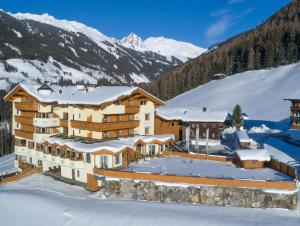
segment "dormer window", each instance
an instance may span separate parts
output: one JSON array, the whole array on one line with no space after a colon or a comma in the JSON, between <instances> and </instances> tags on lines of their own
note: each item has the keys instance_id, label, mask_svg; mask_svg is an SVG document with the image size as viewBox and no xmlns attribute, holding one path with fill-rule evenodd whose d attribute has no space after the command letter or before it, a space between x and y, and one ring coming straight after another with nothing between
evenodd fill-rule
<instances>
[{"instance_id":1,"label":"dormer window","mask_svg":"<svg viewBox=\"0 0 300 226\"><path fill-rule=\"evenodd\" d=\"M50 95L54 92L52 88L46 83L48 82L44 82L41 87L38 88L37 91L42 94L46 95Z\"/></svg>"},{"instance_id":2,"label":"dormer window","mask_svg":"<svg viewBox=\"0 0 300 226\"><path fill-rule=\"evenodd\" d=\"M140 100L140 105L146 105L147 103L147 101L145 100L141 101Z\"/></svg>"}]
</instances>

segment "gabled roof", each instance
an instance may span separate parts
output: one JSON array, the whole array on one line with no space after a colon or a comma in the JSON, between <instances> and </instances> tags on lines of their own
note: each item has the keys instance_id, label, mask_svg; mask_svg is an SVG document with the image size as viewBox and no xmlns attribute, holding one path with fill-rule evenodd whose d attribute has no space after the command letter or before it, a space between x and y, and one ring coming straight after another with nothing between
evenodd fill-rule
<instances>
[{"instance_id":1,"label":"gabled roof","mask_svg":"<svg viewBox=\"0 0 300 226\"><path fill-rule=\"evenodd\" d=\"M46 82L41 85L43 86L41 86L37 89L38 91L41 90L49 90L53 92L53 90Z\"/></svg>"},{"instance_id":2,"label":"gabled roof","mask_svg":"<svg viewBox=\"0 0 300 226\"><path fill-rule=\"evenodd\" d=\"M116 153L120 152L125 149L128 148L132 149L136 144L141 143L145 144L148 143L154 143L158 142L165 143L175 139L173 134L166 134L162 135L156 135L140 136L136 136L125 138L121 138L113 140L101 142L89 143L84 143L80 141L72 139L53 136L52 137L44 138L43 143L54 144L61 146L65 146L75 150L79 152L90 153L98 153L102 151L108 151L112 153Z\"/></svg>"},{"instance_id":3,"label":"gabled roof","mask_svg":"<svg viewBox=\"0 0 300 226\"><path fill-rule=\"evenodd\" d=\"M29 95L35 98L39 101L43 103L73 104L92 105L100 105L105 103L109 103L120 99L125 98L133 94L139 93L143 95L155 103L155 105L160 106L164 104L162 101L154 96L138 87L118 86L109 86L93 87L89 87L85 90L79 90L74 86L65 86L51 85L50 89L54 90L50 96L37 90L42 87L37 84L21 83L18 85L3 98L6 100L10 100L17 92L21 90L25 91Z\"/></svg>"},{"instance_id":4,"label":"gabled roof","mask_svg":"<svg viewBox=\"0 0 300 226\"><path fill-rule=\"evenodd\" d=\"M265 149L245 149L241 150L237 150L236 153L238 156L240 160L244 161L249 160L266 161L270 161L271 158L269 152Z\"/></svg>"},{"instance_id":5,"label":"gabled roof","mask_svg":"<svg viewBox=\"0 0 300 226\"><path fill-rule=\"evenodd\" d=\"M289 97L284 98L284 100L290 100L288 101L295 100L300 100L300 89L298 90L297 90L288 96Z\"/></svg>"}]
</instances>

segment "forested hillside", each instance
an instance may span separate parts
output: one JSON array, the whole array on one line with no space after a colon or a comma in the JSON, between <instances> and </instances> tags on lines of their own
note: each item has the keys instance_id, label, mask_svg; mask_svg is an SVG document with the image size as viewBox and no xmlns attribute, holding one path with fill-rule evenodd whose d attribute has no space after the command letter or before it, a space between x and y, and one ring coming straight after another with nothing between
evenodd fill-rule
<instances>
[{"instance_id":1,"label":"forested hillside","mask_svg":"<svg viewBox=\"0 0 300 226\"><path fill-rule=\"evenodd\" d=\"M0 156L5 155L3 154L8 154L12 152L12 144L11 125L11 106L10 102L7 102L3 100L3 98L6 94L8 92L4 90L0 90Z\"/></svg>"},{"instance_id":2,"label":"forested hillside","mask_svg":"<svg viewBox=\"0 0 300 226\"><path fill-rule=\"evenodd\" d=\"M300 26L299 22L300 16L300 0L295 0L283 8L254 29L238 35L222 43L203 54L197 58L189 61L184 64L173 68L162 74L160 78L148 84L144 87L153 94L165 100L169 99L195 87L210 81L213 74L218 73L223 73L230 75L248 70L268 68L298 62L300 58Z\"/></svg>"}]
</instances>

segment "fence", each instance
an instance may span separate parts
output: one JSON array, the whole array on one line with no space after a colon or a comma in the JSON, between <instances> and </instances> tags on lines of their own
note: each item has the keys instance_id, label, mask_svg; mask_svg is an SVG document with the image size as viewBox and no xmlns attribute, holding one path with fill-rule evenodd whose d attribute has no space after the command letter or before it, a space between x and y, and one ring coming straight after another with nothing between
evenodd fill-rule
<instances>
[{"instance_id":1,"label":"fence","mask_svg":"<svg viewBox=\"0 0 300 226\"><path fill-rule=\"evenodd\" d=\"M201 184L218 186L233 187L241 187L258 188L281 189L292 190L296 189L296 182L294 181L287 182L275 181L277 182L248 180L226 179L212 178L195 177L181 176L169 175L153 174L145 173L127 172L112 170L106 170L94 168L94 174L117 178L123 178L135 180L144 180L153 181L174 183L193 184Z\"/></svg>"},{"instance_id":2,"label":"fence","mask_svg":"<svg viewBox=\"0 0 300 226\"><path fill-rule=\"evenodd\" d=\"M0 183L6 183L11 182L22 179L23 178L31 176L33 174L42 172L42 169L40 168L26 168L26 169L21 172L23 173L15 174L15 175L2 178L0 178Z\"/></svg>"},{"instance_id":3,"label":"fence","mask_svg":"<svg viewBox=\"0 0 300 226\"><path fill-rule=\"evenodd\" d=\"M207 156L206 154L188 153L184 153L180 152L170 151L169 154L170 155L178 156L186 158L201 159L218 161L223 162L229 162L236 163L237 159L236 157L221 156L217 155L209 155Z\"/></svg>"},{"instance_id":4,"label":"fence","mask_svg":"<svg viewBox=\"0 0 300 226\"><path fill-rule=\"evenodd\" d=\"M269 164L270 168L274 169L283 173L287 175L288 175L294 179L297 179L297 170L296 168L289 165L285 163L281 162L280 161L275 159L271 159L270 163Z\"/></svg>"}]
</instances>

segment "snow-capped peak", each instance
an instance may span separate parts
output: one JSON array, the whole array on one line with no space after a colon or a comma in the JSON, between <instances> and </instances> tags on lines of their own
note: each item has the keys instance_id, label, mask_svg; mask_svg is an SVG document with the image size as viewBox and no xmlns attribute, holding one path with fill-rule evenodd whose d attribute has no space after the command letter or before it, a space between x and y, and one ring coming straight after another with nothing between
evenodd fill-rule
<instances>
[{"instance_id":1,"label":"snow-capped peak","mask_svg":"<svg viewBox=\"0 0 300 226\"><path fill-rule=\"evenodd\" d=\"M131 33L126 37L125 37L120 41L122 45L128 48L134 49L136 50L140 50L144 48L143 40L138 36L134 33L133 32Z\"/></svg>"},{"instance_id":2,"label":"snow-capped peak","mask_svg":"<svg viewBox=\"0 0 300 226\"><path fill-rule=\"evenodd\" d=\"M162 37L150 37L145 40L144 43L145 46L148 51L152 51L165 56L169 57L173 56L179 59L184 62L185 61L191 58L194 58L200 55L206 51L207 49L202 48L194 45L190 43L185 42L167 38L160 36Z\"/></svg>"},{"instance_id":3,"label":"snow-capped peak","mask_svg":"<svg viewBox=\"0 0 300 226\"><path fill-rule=\"evenodd\" d=\"M189 43L166 38L161 36L162 37L150 37L143 41L141 38L134 33L130 33L128 36L123 38L120 42L123 46L139 51L151 51L167 57L170 61L172 57L175 57L183 62L191 58L194 58L200 55L208 49L201 48Z\"/></svg>"}]
</instances>

